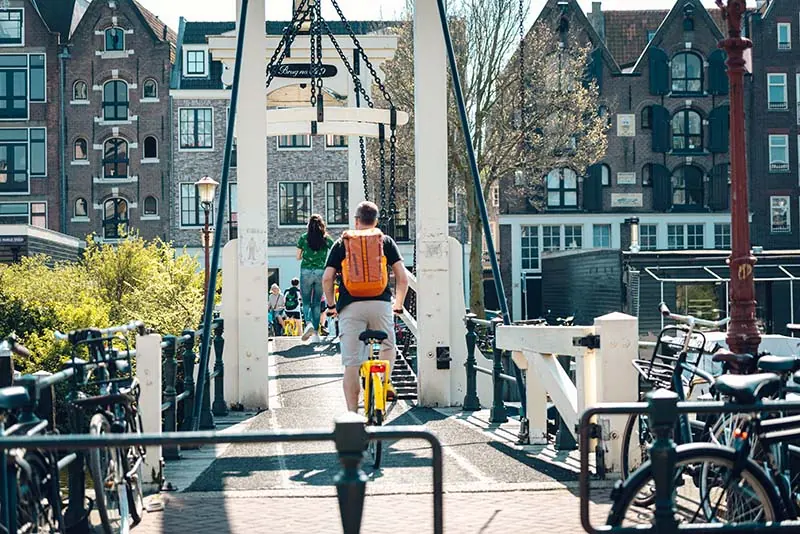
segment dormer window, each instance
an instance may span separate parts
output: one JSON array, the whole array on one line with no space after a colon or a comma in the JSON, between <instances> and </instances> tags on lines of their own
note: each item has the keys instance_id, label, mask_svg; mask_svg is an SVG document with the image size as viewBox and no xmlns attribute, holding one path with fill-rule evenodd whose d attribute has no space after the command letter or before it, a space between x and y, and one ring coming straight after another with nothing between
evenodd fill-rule
<instances>
[{"instance_id":1,"label":"dormer window","mask_svg":"<svg viewBox=\"0 0 800 534\"><path fill-rule=\"evenodd\" d=\"M158 90L157 83L153 78L145 80L143 87L143 98L148 99L158 99Z\"/></svg>"},{"instance_id":2,"label":"dormer window","mask_svg":"<svg viewBox=\"0 0 800 534\"><path fill-rule=\"evenodd\" d=\"M105 51L109 52L124 51L125 47L125 43L124 30L118 27L113 27L105 30Z\"/></svg>"},{"instance_id":3,"label":"dormer window","mask_svg":"<svg viewBox=\"0 0 800 534\"><path fill-rule=\"evenodd\" d=\"M190 50L192 49L186 51L186 65L185 72L187 76L207 76L207 67L206 50Z\"/></svg>"},{"instance_id":4,"label":"dormer window","mask_svg":"<svg viewBox=\"0 0 800 534\"><path fill-rule=\"evenodd\" d=\"M20 45L24 45L23 33L24 21L23 10L19 9L0 9L0 45L11 46Z\"/></svg>"}]
</instances>

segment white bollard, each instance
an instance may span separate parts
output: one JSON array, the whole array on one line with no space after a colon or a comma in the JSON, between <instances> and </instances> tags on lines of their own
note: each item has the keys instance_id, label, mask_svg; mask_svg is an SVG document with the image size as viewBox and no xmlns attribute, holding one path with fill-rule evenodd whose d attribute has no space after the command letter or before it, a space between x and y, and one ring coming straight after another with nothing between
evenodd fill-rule
<instances>
[{"instance_id":1,"label":"white bollard","mask_svg":"<svg viewBox=\"0 0 800 534\"><path fill-rule=\"evenodd\" d=\"M596 399L597 403L620 402L638 402L638 375L631 362L638 357L638 318L621 313L615 312L595 319L596 332L600 337L600 347L597 351L595 364L596 380ZM610 472L619 472L623 432L628 415L619 415L615 416L603 416L610 424L606 466Z\"/></svg>"},{"instance_id":2,"label":"white bollard","mask_svg":"<svg viewBox=\"0 0 800 534\"><path fill-rule=\"evenodd\" d=\"M162 430L162 414L161 410L162 396L162 365L161 336L156 334L136 336L136 375L140 384L141 390L138 408L141 416L142 426L141 433L152 434L160 434ZM143 469L144 478L141 482L144 492L149 493L158 491L161 478L162 450L160 446L147 446L146 451L146 457Z\"/></svg>"}]
</instances>

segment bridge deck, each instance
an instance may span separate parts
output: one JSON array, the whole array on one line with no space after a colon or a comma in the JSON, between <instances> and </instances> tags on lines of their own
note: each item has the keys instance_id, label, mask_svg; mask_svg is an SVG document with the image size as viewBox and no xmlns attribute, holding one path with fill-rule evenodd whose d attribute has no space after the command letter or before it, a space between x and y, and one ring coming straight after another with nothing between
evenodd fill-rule
<instances>
[{"instance_id":1,"label":"bridge deck","mask_svg":"<svg viewBox=\"0 0 800 534\"><path fill-rule=\"evenodd\" d=\"M333 443L269 444L224 446L214 451L200 451L206 463L182 460L167 463L167 480L182 480L177 492L163 495L164 511L148 513L136 533L254 532L259 531L286 532L341 532L339 512L332 480L340 468ZM437 410L418 407L399 401L390 413L387 424L424 424L437 433L445 447L445 529L450 532L498 532L528 527L529 532L579 532L576 459L543 447L516 447L513 442L516 431L511 424L498 427L487 424L488 413L462 414L455 410ZM271 409L238 424L229 430L308 428L330 427L335 416L343 412L344 400L341 388L342 369L335 345L297 345L295 341L278 338L274 353ZM430 531L432 524L430 449L421 441L403 441L386 444L382 469L376 472L365 466L368 479L363 531L387 527L394 531ZM599 523L608 507L604 503L593 505L593 513ZM608 494L606 489L597 489L597 495Z\"/></svg>"}]
</instances>

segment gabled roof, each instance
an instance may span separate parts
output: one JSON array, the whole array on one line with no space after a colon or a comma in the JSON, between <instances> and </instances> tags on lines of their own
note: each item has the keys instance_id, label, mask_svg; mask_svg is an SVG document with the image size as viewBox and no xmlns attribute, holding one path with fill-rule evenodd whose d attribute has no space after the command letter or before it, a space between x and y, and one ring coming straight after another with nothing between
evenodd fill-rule
<instances>
[{"instance_id":1,"label":"gabled roof","mask_svg":"<svg viewBox=\"0 0 800 534\"><path fill-rule=\"evenodd\" d=\"M61 35L63 40L68 39L73 16L75 0L32 0L34 7L38 10L49 29Z\"/></svg>"},{"instance_id":2,"label":"gabled roof","mask_svg":"<svg viewBox=\"0 0 800 534\"><path fill-rule=\"evenodd\" d=\"M206 44L208 36L220 35L235 30L235 22L230 21L218 22L191 22L187 21L183 37L182 44ZM385 21L349 21L355 35L364 35L382 30L397 24L397 22ZM265 30L267 35L281 35L290 21L266 21ZM340 21L327 21L334 35L346 35L347 31L344 23Z\"/></svg>"},{"instance_id":3,"label":"gabled roof","mask_svg":"<svg viewBox=\"0 0 800 534\"><path fill-rule=\"evenodd\" d=\"M175 59L175 52L177 44L177 34L163 22L154 14L148 10L136 0L132 0L132 3L141 16L147 27L151 29L156 39L170 43L170 63L174 65Z\"/></svg>"},{"instance_id":4,"label":"gabled roof","mask_svg":"<svg viewBox=\"0 0 800 534\"><path fill-rule=\"evenodd\" d=\"M688 4L693 4L696 16L704 21L719 40L723 40L724 36L717 21L718 20L722 21L721 13L716 21L699 0L678 0L662 22L652 40L649 41L641 52L638 59L632 69L634 72L638 70L648 51L652 44L659 41L659 36L672 24L676 22L676 19L683 16L683 8Z\"/></svg>"}]
</instances>

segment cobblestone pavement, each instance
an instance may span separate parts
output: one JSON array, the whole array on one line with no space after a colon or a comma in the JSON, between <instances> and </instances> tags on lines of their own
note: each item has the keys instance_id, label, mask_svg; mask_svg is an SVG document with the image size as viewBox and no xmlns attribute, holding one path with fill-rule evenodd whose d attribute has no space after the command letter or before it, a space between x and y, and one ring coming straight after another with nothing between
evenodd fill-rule
<instances>
[{"instance_id":1,"label":"cobblestone pavement","mask_svg":"<svg viewBox=\"0 0 800 534\"><path fill-rule=\"evenodd\" d=\"M187 477L188 465L180 461L167 463L166 478L186 480L178 493L163 494L164 511L147 513L142 524L136 527L133 534L162 533L287 532L342 532L339 511L333 483L340 466L332 443L230 445L217 450L201 469ZM577 466L574 457L548 449L514 446L512 432L482 424L479 416L468 417L453 410L436 410L413 407L398 403L389 415L387 425L424 424L438 435L444 446L445 530L452 533L507 532L512 528L524 532L581 533L577 492ZM298 428L330 428L335 417L343 411L340 362L333 346L292 346L281 339L273 358L270 409L237 426L241 431ZM362 533L378 528L395 532L432 532L431 458L428 446L422 441L388 442L381 471L364 468L369 478ZM590 507L594 524L601 524L609 506L602 499L609 494L607 485L592 491L599 500Z\"/></svg>"}]
</instances>

